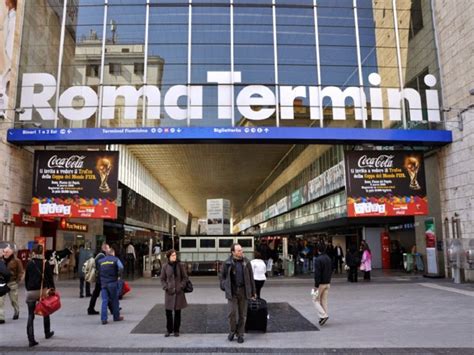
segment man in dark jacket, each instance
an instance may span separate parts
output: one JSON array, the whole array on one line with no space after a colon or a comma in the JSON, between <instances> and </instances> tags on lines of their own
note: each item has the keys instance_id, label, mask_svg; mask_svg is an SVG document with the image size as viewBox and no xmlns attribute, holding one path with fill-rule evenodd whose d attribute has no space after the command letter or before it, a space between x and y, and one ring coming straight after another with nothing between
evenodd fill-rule
<instances>
[{"instance_id":1,"label":"man in dark jacket","mask_svg":"<svg viewBox=\"0 0 474 355\"><path fill-rule=\"evenodd\" d=\"M323 325L327 322L328 318L328 294L330 286L332 271L333 271L331 258L326 254L326 248L324 243L320 243L316 246L317 250L317 255L314 262L314 287L319 291L315 300L315 306L318 312L318 315L320 319L319 324Z\"/></svg>"},{"instance_id":2,"label":"man in dark jacket","mask_svg":"<svg viewBox=\"0 0 474 355\"><path fill-rule=\"evenodd\" d=\"M5 263L11 274L10 281L9 279L8 286L10 289L9 296L12 306L14 309L14 314L13 319L15 320L19 318L19 311L20 309L18 299L18 283L22 280L24 272L22 263L17 257L16 259L14 251L15 247L13 243L6 243L4 247L4 254L3 258Z\"/></svg>"},{"instance_id":3,"label":"man in dark jacket","mask_svg":"<svg viewBox=\"0 0 474 355\"><path fill-rule=\"evenodd\" d=\"M123 265L118 258L114 256L114 251L111 247L107 253L107 255L98 261L99 267L99 275L101 286L102 301L101 314L101 318L102 324L107 324L107 307L110 300L112 304L113 314L114 321L122 321L124 318L120 315L118 295L118 282L120 275L123 271Z\"/></svg>"},{"instance_id":4,"label":"man in dark jacket","mask_svg":"<svg viewBox=\"0 0 474 355\"><path fill-rule=\"evenodd\" d=\"M97 312L95 309L96 302L100 294L101 290L101 286L100 277L98 277L99 269L100 266L99 263L100 260L105 257L110 248L109 244L104 243L102 246L101 251L97 254L95 258L96 268L96 280L95 287L90 300L88 309L87 311L88 315L97 315L101 312ZM109 308L112 314L113 313L112 309L112 305L113 304L109 303Z\"/></svg>"},{"instance_id":5,"label":"man in dark jacket","mask_svg":"<svg viewBox=\"0 0 474 355\"><path fill-rule=\"evenodd\" d=\"M8 290L7 286L10 279L11 274L5 263L3 259L3 250L4 246L0 244L0 284L5 288ZM0 324L4 324L5 323L4 314L4 300L6 296L6 294L4 295L0 295Z\"/></svg>"},{"instance_id":6,"label":"man in dark jacket","mask_svg":"<svg viewBox=\"0 0 474 355\"><path fill-rule=\"evenodd\" d=\"M228 301L228 313L230 332L227 340L232 341L237 334L238 343L243 343L248 301L250 299L255 299L256 295L256 291L252 268L248 259L244 258L242 247L238 244L232 244L231 249L232 255L225 261L222 267L220 277L220 289L225 292L225 296ZM238 323L236 316L238 313Z\"/></svg>"}]
</instances>

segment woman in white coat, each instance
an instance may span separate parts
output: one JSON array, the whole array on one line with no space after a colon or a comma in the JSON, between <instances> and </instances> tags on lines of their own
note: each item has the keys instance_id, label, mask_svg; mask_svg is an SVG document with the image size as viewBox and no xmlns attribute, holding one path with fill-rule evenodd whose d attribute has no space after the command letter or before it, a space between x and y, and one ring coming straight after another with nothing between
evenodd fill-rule
<instances>
[{"instance_id":1,"label":"woman in white coat","mask_svg":"<svg viewBox=\"0 0 474 355\"><path fill-rule=\"evenodd\" d=\"M256 289L257 298L260 299L260 293L263 286L266 280L266 265L262 258L261 254L259 252L255 252L255 257L251 262L255 283Z\"/></svg>"}]
</instances>

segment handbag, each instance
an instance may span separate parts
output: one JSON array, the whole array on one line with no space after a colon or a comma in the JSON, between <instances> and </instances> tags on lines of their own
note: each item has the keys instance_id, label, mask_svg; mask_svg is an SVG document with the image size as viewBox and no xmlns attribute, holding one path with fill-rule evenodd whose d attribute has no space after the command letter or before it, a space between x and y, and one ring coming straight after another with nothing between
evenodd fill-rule
<instances>
[{"instance_id":1,"label":"handbag","mask_svg":"<svg viewBox=\"0 0 474 355\"><path fill-rule=\"evenodd\" d=\"M184 293L189 293L193 292L193 285L191 281L191 280L188 279L186 282L185 286L183 290Z\"/></svg>"},{"instance_id":2,"label":"handbag","mask_svg":"<svg viewBox=\"0 0 474 355\"><path fill-rule=\"evenodd\" d=\"M129 284L127 284L129 283L125 281L123 282L122 291L122 296L126 294L131 291L131 288Z\"/></svg>"},{"instance_id":3,"label":"handbag","mask_svg":"<svg viewBox=\"0 0 474 355\"><path fill-rule=\"evenodd\" d=\"M11 291L8 285L4 280L0 280L0 297L2 297Z\"/></svg>"},{"instance_id":4,"label":"handbag","mask_svg":"<svg viewBox=\"0 0 474 355\"><path fill-rule=\"evenodd\" d=\"M45 269L45 261L43 261L43 270L42 277L40 294L40 298L37 304L36 304L34 313L41 316L45 317L50 315L55 312L61 308L60 296L59 292L49 289L46 297L43 293L43 285Z\"/></svg>"}]
</instances>

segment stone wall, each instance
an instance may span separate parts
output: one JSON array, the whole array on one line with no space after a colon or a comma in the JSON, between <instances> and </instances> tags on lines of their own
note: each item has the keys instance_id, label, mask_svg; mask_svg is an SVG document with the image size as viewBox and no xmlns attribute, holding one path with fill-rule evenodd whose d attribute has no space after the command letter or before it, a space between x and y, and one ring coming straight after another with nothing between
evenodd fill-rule
<instances>
[{"instance_id":1,"label":"stone wall","mask_svg":"<svg viewBox=\"0 0 474 355\"><path fill-rule=\"evenodd\" d=\"M469 91L474 88L474 58L473 54L474 46L474 2L470 0L434 0L435 26L439 41L439 55L442 73L443 97L443 107L450 111L445 114L447 128L453 131L453 143L439 151L440 163L440 187L443 221L446 217L450 220L454 213L458 213L461 223L462 238L474 238L474 112L473 108L461 114L461 111L474 103L474 95L470 95ZM465 275L472 280L474 279L472 273Z\"/></svg>"}]
</instances>

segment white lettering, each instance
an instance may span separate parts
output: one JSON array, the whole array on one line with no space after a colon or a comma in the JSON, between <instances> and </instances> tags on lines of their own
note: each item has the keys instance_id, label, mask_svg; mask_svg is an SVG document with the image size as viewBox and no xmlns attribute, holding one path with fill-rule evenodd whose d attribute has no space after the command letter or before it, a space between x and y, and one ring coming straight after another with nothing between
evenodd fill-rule
<instances>
[{"instance_id":1,"label":"white lettering","mask_svg":"<svg viewBox=\"0 0 474 355\"><path fill-rule=\"evenodd\" d=\"M85 86L76 86L68 89L62 94L59 100L59 112L67 119L75 121L87 120L89 118L96 112L98 103L98 99L97 95L93 89L89 87ZM77 97L81 97L83 102L81 108L75 108L78 102Z\"/></svg>"},{"instance_id":2,"label":"white lettering","mask_svg":"<svg viewBox=\"0 0 474 355\"><path fill-rule=\"evenodd\" d=\"M32 120L32 109L35 108L43 120L55 120L55 113L48 101L55 95L56 89L56 80L53 75L45 73L36 73L34 74L23 74L21 97L21 107L26 111L22 114L20 114L20 121L28 121ZM40 86L42 87L42 91L35 93L35 87Z\"/></svg>"},{"instance_id":3,"label":"white lettering","mask_svg":"<svg viewBox=\"0 0 474 355\"><path fill-rule=\"evenodd\" d=\"M71 168L78 169L83 168L85 156L79 155L71 155L70 157L64 158L60 158L56 155L54 155L49 159L47 164L48 168Z\"/></svg>"},{"instance_id":4,"label":"white lettering","mask_svg":"<svg viewBox=\"0 0 474 355\"><path fill-rule=\"evenodd\" d=\"M280 86L279 91L279 108L281 112L281 119L288 120L294 119L294 111L295 99L309 97L310 119L319 120L323 118L323 103L327 97L332 108L334 120L346 120L346 101L352 101L356 120L367 120L367 101L364 89L357 87L349 87L342 89L334 86L322 87L318 86L310 87L300 86ZM145 99L146 119L161 119L161 91L157 86L145 85L138 89L130 85L123 86L105 86L102 91L102 119L107 120L116 119L116 105L124 108L123 118L127 120L137 120L138 110ZM56 120L55 112L51 102L56 93L56 80L53 75L46 73L23 73L20 104L24 111L19 117L20 121L31 121L33 117L33 109L37 111L42 120ZM164 109L173 120L203 119L203 86L174 85L164 94ZM248 85L236 93L236 105L240 113L249 120L266 120L276 113L276 94L269 87L261 85ZM66 119L73 121L85 121L97 113L99 98L96 92L87 86L77 86L66 89L59 97L59 113ZM211 71L207 73L207 83L217 83L218 119L228 119L232 117L232 110L235 84L242 82L241 72L219 71ZM423 121L421 96L416 90L409 88L402 89L386 88L390 121L401 121L401 100L406 100L409 110L411 121ZM369 74L370 92L371 119L375 121L384 121L383 91L380 87L381 77L376 73ZM441 121L440 114L438 91L430 88L426 93L426 105L429 122L437 122ZM424 79L427 86L433 89L436 85L436 78L432 75L426 75Z\"/></svg>"},{"instance_id":5,"label":"white lettering","mask_svg":"<svg viewBox=\"0 0 474 355\"><path fill-rule=\"evenodd\" d=\"M303 86L299 86L294 88L290 86L280 86L280 101L281 119L294 119L294 100L299 97L306 98L306 88Z\"/></svg>"},{"instance_id":6,"label":"white lettering","mask_svg":"<svg viewBox=\"0 0 474 355\"><path fill-rule=\"evenodd\" d=\"M216 72L212 71L207 73L207 82L214 82L218 83L218 119L232 119L232 108L233 94L232 85L229 84L241 82L241 72L234 72L232 81L232 72Z\"/></svg>"},{"instance_id":7,"label":"white lettering","mask_svg":"<svg viewBox=\"0 0 474 355\"><path fill-rule=\"evenodd\" d=\"M237 106L241 114L245 117L251 120L263 120L268 118L275 112L275 108L263 108L263 106L275 105L275 101L276 101L274 93L267 87L262 85L250 85L242 89L237 97Z\"/></svg>"}]
</instances>

